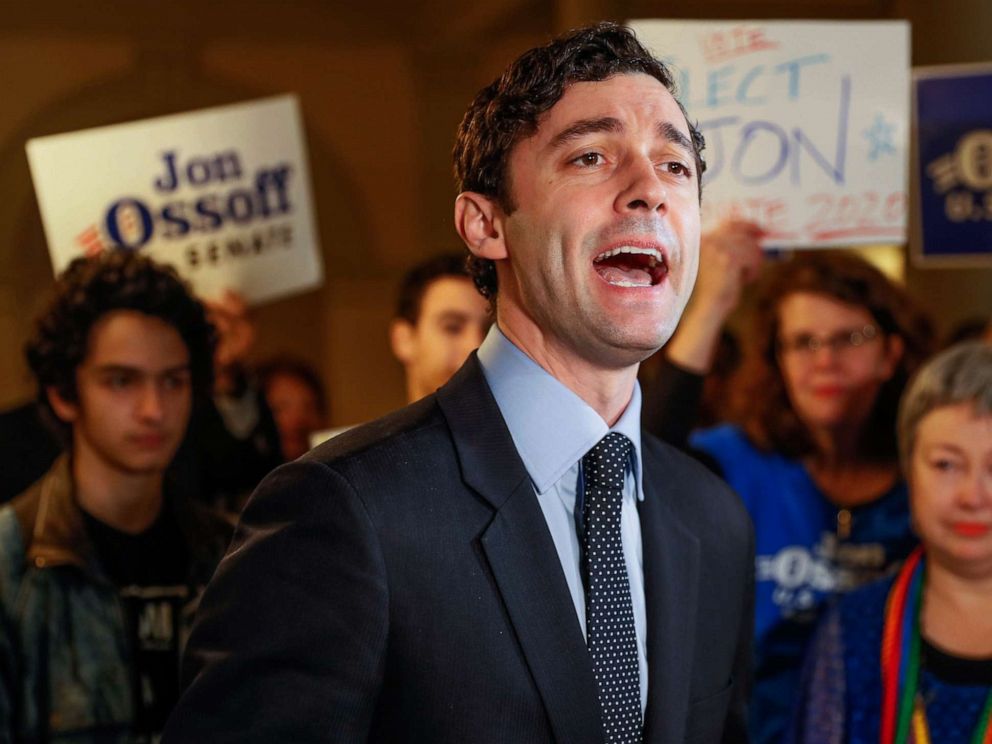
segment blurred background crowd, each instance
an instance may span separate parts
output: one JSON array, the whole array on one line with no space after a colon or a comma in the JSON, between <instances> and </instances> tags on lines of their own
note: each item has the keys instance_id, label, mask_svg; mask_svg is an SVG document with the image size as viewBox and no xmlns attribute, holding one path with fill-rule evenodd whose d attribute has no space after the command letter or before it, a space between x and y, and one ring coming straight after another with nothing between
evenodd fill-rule
<instances>
[{"instance_id":1,"label":"blurred background crowd","mask_svg":"<svg viewBox=\"0 0 992 744\"><path fill-rule=\"evenodd\" d=\"M334 433L432 393L484 339L492 314L469 278L451 226L450 145L466 101L514 55L558 30L605 17L774 17L786 9L762 0L660 8L651 3L570 0L537 4L509 0L472 6L447 2L368 9L346 4L246 2L238 9L180 1L139 5L109 2L101 13L62 2L6 10L0 45L7 88L0 135L0 346L0 503L27 493L33 505L0 512L0 544L16 553L12 535L43 529L43 509L66 478L64 453L101 434L79 375L118 330L125 338L162 339L155 353L178 341L178 363L166 355L135 374L159 375L175 366L191 370L147 394L145 414L165 419L174 390L183 396L175 440L146 441L147 449L165 453L153 491L179 490L211 514L194 518L210 533L195 543L181 514L164 527L158 517L83 509L98 565L118 591L137 585L200 585L222 551L231 522L260 477ZM913 627L929 663L918 684L943 702L929 712L933 741L957 741L958 729L987 725L992 673L992 626L983 617L992 568L992 269L918 269L900 245L826 251L762 251L763 225L728 219L703 236L697 289L673 340L641 368L644 427L701 459L741 495L755 523L757 561L752 731L755 741L858 741L856 727L899 726L895 709L858 708L843 690L864 689L864 700L880 699L886 679L865 681L855 661L879 652L888 627ZM22 148L31 137L248 99L289 89L298 92L304 112L326 277L322 288L252 308L234 292L196 302L173 274L132 254L79 262L55 285ZM914 65L992 59L990 5L972 0L933 5L917 0L812 2L788 4L789 17L911 19ZM171 675L148 671L173 661L137 655L151 692L132 704L130 675L119 680L127 725L153 738L169 708ZM0 691L0 742L10 720L13 741L28 740L30 730L72 730L56 697L18 709L28 693ZM0 680L42 684L47 673L29 651L36 638L6 619L6 641L0 641ZM143 299L158 291L202 314L195 333L174 314L113 291L132 286ZM161 543L163 556L182 555L181 577L163 564L143 575L125 569ZM822 616L832 599L878 579L885 585ZM926 613L920 609L919 570L924 553L930 565ZM118 535L145 535L154 528L161 542L130 545ZM67 558L34 546L33 566ZM906 616L887 615L889 591L902 598ZM99 384L123 390L126 371ZM67 327L83 339L73 358ZM55 628L53 617L37 616L36 627ZM74 711L87 720L100 716L84 705ZM926 617L929 636L920 642L919 616ZM176 612L191 611L185 594Z\"/></svg>"},{"instance_id":2,"label":"blurred background crowd","mask_svg":"<svg viewBox=\"0 0 992 744\"><path fill-rule=\"evenodd\" d=\"M252 361L287 352L303 358L316 368L330 399L329 426L344 426L373 418L404 403L406 383L384 333L393 313L393 293L403 274L415 263L437 253L460 249L451 226L451 150L454 132L470 98L514 56L559 31L605 18L688 18L909 19L914 66L987 61L991 54L988 37L992 11L982 0L953 0L938 7L922 0L809 0L799 3L729 0L683 5L634 0L501 0L478 6L446 0L426 3L380 3L372 14L363 3L296 0L278 5L252 0L231 8L183 0L137 5L109 0L89 9L65 0L5 7L0 56L4 69L5 102L0 115L0 227L6 238L0 248L0 344L6 349L21 349L54 281L23 147L30 138L291 92L300 96L326 277L322 288L252 309L257 335ZM943 333L970 316L989 314L981 299L987 292L992 270L917 269L902 262L893 264ZM34 394L21 354L0 357L0 409L22 403Z\"/></svg>"}]
</instances>

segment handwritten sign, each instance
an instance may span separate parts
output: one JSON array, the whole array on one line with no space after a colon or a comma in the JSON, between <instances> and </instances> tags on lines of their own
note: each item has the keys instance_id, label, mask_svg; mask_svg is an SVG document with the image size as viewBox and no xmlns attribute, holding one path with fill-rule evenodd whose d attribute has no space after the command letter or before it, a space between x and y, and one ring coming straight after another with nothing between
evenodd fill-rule
<instances>
[{"instance_id":1,"label":"handwritten sign","mask_svg":"<svg viewBox=\"0 0 992 744\"><path fill-rule=\"evenodd\" d=\"M817 247L905 241L907 213L906 165L908 150L909 76L909 25L904 22L679 21L639 20L628 23L642 41L675 70L681 101L706 138L703 210L704 225L711 226L725 216L738 216L761 223L769 233L768 247Z\"/></svg>"},{"instance_id":2,"label":"handwritten sign","mask_svg":"<svg viewBox=\"0 0 992 744\"><path fill-rule=\"evenodd\" d=\"M914 261L925 266L992 266L992 65L977 65L914 69L914 116L916 124L917 223L914 244Z\"/></svg>"},{"instance_id":3,"label":"handwritten sign","mask_svg":"<svg viewBox=\"0 0 992 744\"><path fill-rule=\"evenodd\" d=\"M202 297L218 296L226 288L238 290L249 302L260 302L311 288L322 282L322 270L299 107L294 96L280 97L29 140L27 151L54 270L58 274L73 258L106 250L142 250L161 262L174 265Z\"/></svg>"}]
</instances>

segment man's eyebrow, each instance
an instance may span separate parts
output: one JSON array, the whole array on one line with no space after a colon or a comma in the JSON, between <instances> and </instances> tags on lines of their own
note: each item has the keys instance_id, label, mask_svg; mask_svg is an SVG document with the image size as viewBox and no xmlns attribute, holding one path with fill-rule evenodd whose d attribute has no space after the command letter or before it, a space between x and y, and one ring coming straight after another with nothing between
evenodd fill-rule
<instances>
[{"instance_id":1,"label":"man's eyebrow","mask_svg":"<svg viewBox=\"0 0 992 744\"><path fill-rule=\"evenodd\" d=\"M97 366L94 370L99 374L103 374L154 375L166 375L191 371L191 363L186 363L182 364L158 371L150 371L137 367L113 363Z\"/></svg>"},{"instance_id":2,"label":"man's eyebrow","mask_svg":"<svg viewBox=\"0 0 992 744\"><path fill-rule=\"evenodd\" d=\"M690 153L694 153L694 147L692 141L680 130L675 125L670 122L660 122L657 126L658 135L674 144L686 149Z\"/></svg>"},{"instance_id":3,"label":"man's eyebrow","mask_svg":"<svg viewBox=\"0 0 992 744\"><path fill-rule=\"evenodd\" d=\"M460 321L469 319L469 314L463 311L451 310L445 310L438 314L437 319L441 321L459 320Z\"/></svg>"},{"instance_id":4,"label":"man's eyebrow","mask_svg":"<svg viewBox=\"0 0 992 744\"><path fill-rule=\"evenodd\" d=\"M575 122L557 134L550 142L549 147L553 149L557 149L580 137L590 133L605 132L615 133L623 131L623 125L621 121L613 117L602 117L590 119L583 119Z\"/></svg>"},{"instance_id":5,"label":"man's eyebrow","mask_svg":"<svg viewBox=\"0 0 992 744\"><path fill-rule=\"evenodd\" d=\"M619 119L612 117L600 117L596 118L579 120L558 133L549 143L550 149L557 149L586 134L601 132L616 133L623 131L624 125ZM658 136L692 153L694 149L692 141L677 126L670 122L659 122L656 128Z\"/></svg>"}]
</instances>

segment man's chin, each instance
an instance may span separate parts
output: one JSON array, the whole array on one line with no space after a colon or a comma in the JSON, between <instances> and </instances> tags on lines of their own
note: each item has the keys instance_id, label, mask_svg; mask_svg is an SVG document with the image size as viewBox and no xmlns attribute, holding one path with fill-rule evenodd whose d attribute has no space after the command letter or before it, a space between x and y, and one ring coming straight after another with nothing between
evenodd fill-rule
<instances>
[{"instance_id":1,"label":"man's chin","mask_svg":"<svg viewBox=\"0 0 992 744\"><path fill-rule=\"evenodd\" d=\"M628 347L624 349L622 353L618 355L619 366L624 367L636 366L640 364L655 354L661 347L660 343L659 345L654 345L639 347Z\"/></svg>"},{"instance_id":2,"label":"man's chin","mask_svg":"<svg viewBox=\"0 0 992 744\"><path fill-rule=\"evenodd\" d=\"M115 464L119 470L131 476L140 477L149 477L163 474L172 463L174 455L166 456L162 454L157 455L127 456L118 458Z\"/></svg>"},{"instance_id":3,"label":"man's chin","mask_svg":"<svg viewBox=\"0 0 992 744\"><path fill-rule=\"evenodd\" d=\"M645 337L631 337L627 335L607 339L604 343L590 344L586 351L586 355L598 366L604 369L622 370L638 365L658 351L664 343L657 336Z\"/></svg>"},{"instance_id":4,"label":"man's chin","mask_svg":"<svg viewBox=\"0 0 992 744\"><path fill-rule=\"evenodd\" d=\"M620 354L637 363L651 356L669 341L675 329L675 323L669 325L655 325L636 333L636 329L629 328L619 329L615 335L613 344Z\"/></svg>"}]
</instances>

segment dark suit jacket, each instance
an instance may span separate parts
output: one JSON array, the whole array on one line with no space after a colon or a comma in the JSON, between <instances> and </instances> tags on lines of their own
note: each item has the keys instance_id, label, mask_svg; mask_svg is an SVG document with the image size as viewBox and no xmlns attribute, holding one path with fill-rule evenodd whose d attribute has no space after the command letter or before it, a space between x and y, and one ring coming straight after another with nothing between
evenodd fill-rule
<instances>
[{"instance_id":1,"label":"dark suit jacket","mask_svg":"<svg viewBox=\"0 0 992 744\"><path fill-rule=\"evenodd\" d=\"M450 383L435 395L376 422L344 434L269 475L249 501L233 543L207 591L187 651L187 689L166 729L165 742L374 742L594 744L603 740L596 684L589 657L552 538L529 479L474 355ZM646 591L649 683L644 740L651 742L745 742L743 705L751 626L753 545L749 520L738 500L717 477L675 450L645 435L643 449L645 499L640 511Z\"/></svg>"}]
</instances>

